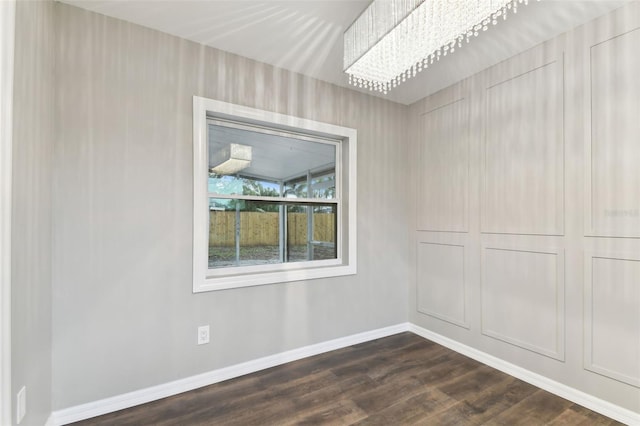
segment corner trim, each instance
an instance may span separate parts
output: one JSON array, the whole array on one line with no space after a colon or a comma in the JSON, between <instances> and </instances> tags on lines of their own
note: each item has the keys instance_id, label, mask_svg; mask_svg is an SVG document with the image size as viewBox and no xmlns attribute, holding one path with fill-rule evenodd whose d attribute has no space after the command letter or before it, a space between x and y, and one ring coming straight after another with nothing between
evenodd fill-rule
<instances>
[{"instance_id":1,"label":"corner trim","mask_svg":"<svg viewBox=\"0 0 640 426\"><path fill-rule=\"evenodd\" d=\"M297 360L361 343L408 331L410 326L407 322L399 324L335 339L295 349L197 375L155 386L104 399L59 410L53 412L46 425L58 426L90 418L128 408L227 380Z\"/></svg>"},{"instance_id":2,"label":"corner trim","mask_svg":"<svg viewBox=\"0 0 640 426\"><path fill-rule=\"evenodd\" d=\"M432 341L503 372L533 385L613 419L629 425L640 425L640 414L611 403L533 372L456 341L413 324L409 324L409 331L414 333L428 340Z\"/></svg>"},{"instance_id":3,"label":"corner trim","mask_svg":"<svg viewBox=\"0 0 640 426\"><path fill-rule=\"evenodd\" d=\"M0 424L13 424L12 413L11 349L11 239L12 183L13 89L15 35L15 14L16 4L15 0L0 1L0 313Z\"/></svg>"}]
</instances>

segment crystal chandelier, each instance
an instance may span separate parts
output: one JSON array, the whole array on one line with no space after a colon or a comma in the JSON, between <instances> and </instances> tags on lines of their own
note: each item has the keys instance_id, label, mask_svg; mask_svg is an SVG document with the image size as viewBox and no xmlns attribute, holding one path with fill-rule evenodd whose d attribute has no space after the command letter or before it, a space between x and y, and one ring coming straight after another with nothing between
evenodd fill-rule
<instances>
[{"instance_id":1,"label":"crystal chandelier","mask_svg":"<svg viewBox=\"0 0 640 426\"><path fill-rule=\"evenodd\" d=\"M450 53L492 25L496 25L499 18L506 19L509 12L517 13L518 4L527 4L529 0L374 0L344 33L344 70L349 76L349 83L355 86L386 93L392 88L412 77L429 65Z\"/></svg>"}]
</instances>

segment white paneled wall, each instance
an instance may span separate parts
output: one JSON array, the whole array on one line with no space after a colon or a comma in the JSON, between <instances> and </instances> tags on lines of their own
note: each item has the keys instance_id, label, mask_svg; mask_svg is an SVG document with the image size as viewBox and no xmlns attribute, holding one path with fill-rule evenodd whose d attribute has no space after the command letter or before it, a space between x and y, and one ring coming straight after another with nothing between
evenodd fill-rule
<instances>
[{"instance_id":1,"label":"white paneled wall","mask_svg":"<svg viewBox=\"0 0 640 426\"><path fill-rule=\"evenodd\" d=\"M499 64L411 106L415 222L412 258L416 263L409 320L423 328L636 413L640 413L640 78L640 3L633 2L623 8Z\"/></svg>"},{"instance_id":2,"label":"white paneled wall","mask_svg":"<svg viewBox=\"0 0 640 426\"><path fill-rule=\"evenodd\" d=\"M564 360L564 259L562 251L545 249L537 250L522 248L511 248L484 246L481 253L482 265L482 323L481 330L484 335L496 338L525 349L560 360Z\"/></svg>"},{"instance_id":3,"label":"white paneled wall","mask_svg":"<svg viewBox=\"0 0 640 426\"><path fill-rule=\"evenodd\" d=\"M468 136L469 126L469 100L462 98L421 115L421 140L426 142L420 145L420 164L421 162L419 185L419 198L421 215L418 216L418 230L468 232L469 146ZM438 143L430 143L426 141L438 141Z\"/></svg>"},{"instance_id":4,"label":"white paneled wall","mask_svg":"<svg viewBox=\"0 0 640 426\"><path fill-rule=\"evenodd\" d=\"M419 241L418 246L418 273L419 279L424 279L418 287L417 298L417 311L463 327L468 328L465 298L466 291L465 274L465 246L458 244L447 244L425 241Z\"/></svg>"},{"instance_id":5,"label":"white paneled wall","mask_svg":"<svg viewBox=\"0 0 640 426\"><path fill-rule=\"evenodd\" d=\"M587 123L586 154L587 210L587 233L595 236L640 237L640 153L640 84L640 62L637 54L640 44L640 29L636 29L607 40L593 44L590 48L590 119Z\"/></svg>"},{"instance_id":6,"label":"white paneled wall","mask_svg":"<svg viewBox=\"0 0 640 426\"><path fill-rule=\"evenodd\" d=\"M636 253L599 256L593 253L587 253L585 259L585 368L640 388L640 255Z\"/></svg>"},{"instance_id":7,"label":"white paneled wall","mask_svg":"<svg viewBox=\"0 0 640 426\"><path fill-rule=\"evenodd\" d=\"M500 70L497 83L489 79L485 92L486 99L482 172L482 231L494 233L557 235L563 235L563 146L563 63L561 57L549 62L534 61L526 67L513 67L511 61L495 68Z\"/></svg>"}]
</instances>

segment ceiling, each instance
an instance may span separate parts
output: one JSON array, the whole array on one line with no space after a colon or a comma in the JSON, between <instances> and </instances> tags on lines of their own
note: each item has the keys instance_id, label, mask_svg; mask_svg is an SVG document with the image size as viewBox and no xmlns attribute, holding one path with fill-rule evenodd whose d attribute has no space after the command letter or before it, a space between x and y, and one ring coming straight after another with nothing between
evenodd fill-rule
<instances>
[{"instance_id":1,"label":"ceiling","mask_svg":"<svg viewBox=\"0 0 640 426\"><path fill-rule=\"evenodd\" d=\"M346 87L350 87L342 70L342 33L369 4L369 0L123 0L61 0L66 3L168 33L200 43ZM479 71L621 6L630 0L544 0L537 2L531 0L529 6L520 8L518 12L461 48L385 95L371 93L399 103L410 104Z\"/></svg>"}]
</instances>

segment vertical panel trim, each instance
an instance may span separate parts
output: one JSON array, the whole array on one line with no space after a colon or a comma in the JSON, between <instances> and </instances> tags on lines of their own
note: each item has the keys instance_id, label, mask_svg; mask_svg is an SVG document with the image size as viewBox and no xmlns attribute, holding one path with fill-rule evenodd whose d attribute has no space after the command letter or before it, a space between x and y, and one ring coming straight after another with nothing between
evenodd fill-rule
<instances>
[{"instance_id":1,"label":"vertical panel trim","mask_svg":"<svg viewBox=\"0 0 640 426\"><path fill-rule=\"evenodd\" d=\"M584 369L633 386L640 388L640 377L635 377L629 376L623 373L614 371L608 368L600 366L594 363L593 354L593 330L594 326L593 307L593 259L604 259L640 262L640 256L636 254L624 253L615 253L611 252L607 253L590 251L585 252L584 265L585 270L584 283Z\"/></svg>"},{"instance_id":2,"label":"vertical panel trim","mask_svg":"<svg viewBox=\"0 0 640 426\"><path fill-rule=\"evenodd\" d=\"M463 293L462 298L463 305L462 320L457 319L426 309L422 309L419 305L419 290L420 286L416 284L416 308L417 312L427 315L463 328L469 330L470 326L467 313L467 302L468 289L466 264L467 264L468 252L466 244L453 244L418 240L418 248L421 244L430 245L435 245L453 247L459 247L463 249L463 268L462 273L463 277L462 288ZM419 266L418 261L416 267L416 275L419 280L418 270Z\"/></svg>"},{"instance_id":3,"label":"vertical panel trim","mask_svg":"<svg viewBox=\"0 0 640 426\"><path fill-rule=\"evenodd\" d=\"M13 112L13 89L15 22L15 0L0 1L0 385L0 424L12 424L11 395L11 230L12 188L12 154Z\"/></svg>"},{"instance_id":4,"label":"vertical panel trim","mask_svg":"<svg viewBox=\"0 0 640 426\"><path fill-rule=\"evenodd\" d=\"M565 270L564 249L554 248L545 248L543 249L507 246L483 245L481 255L481 334L539 354L561 361L565 361ZM555 284L556 290L556 346L555 350L551 350L539 347L512 337L487 329L485 325L485 314L486 310L485 303L485 288L487 281L486 254L487 250L495 250L552 255L557 256L556 269L556 280Z\"/></svg>"},{"instance_id":5,"label":"vertical panel trim","mask_svg":"<svg viewBox=\"0 0 640 426\"><path fill-rule=\"evenodd\" d=\"M420 202L417 202L415 207L416 211L416 229L420 231L461 233L469 233L469 227L470 198L471 190L471 141L470 143L471 133L470 127L471 121L470 100L467 94L450 102L439 105L424 112L420 113L420 123L419 128L420 134L419 141L424 142L424 134L423 121L426 116L434 112L454 105L462 102L466 102L466 117L467 121L464 130L467 156L466 173L466 189L464 193L463 220L462 229L452 229L453 227L449 229L439 229L429 226L421 227L419 222L420 210ZM421 142L419 149L419 154L418 158L420 162L419 169L422 171L423 146ZM422 186L424 182L421 175L418 184L420 186L418 194L422 194Z\"/></svg>"},{"instance_id":6,"label":"vertical panel trim","mask_svg":"<svg viewBox=\"0 0 640 426\"><path fill-rule=\"evenodd\" d=\"M548 60L527 70L497 81L493 81L487 84L483 91L484 97L483 101L484 109L483 115L482 138L480 161L480 233L485 234L541 235L558 236L564 236L565 232L565 164L566 139L565 128L566 121L565 112L565 67L564 52L560 52L553 60ZM488 91L500 85L542 69L551 65L557 65L556 77L559 82L560 90L554 102L560 110L562 118L558 128L560 148L556 147L560 152L556 160L556 165L558 174L557 178L555 196L557 205L555 229L551 232L537 232L530 229L520 228L513 228L501 230L493 229L487 229L488 208L487 199L488 188L487 177L487 158L489 111L488 104L489 100Z\"/></svg>"},{"instance_id":7,"label":"vertical panel trim","mask_svg":"<svg viewBox=\"0 0 640 426\"><path fill-rule=\"evenodd\" d=\"M584 235L594 237L640 238L640 234L630 235L627 233L608 228L604 229L596 229L593 222L593 132L593 48L626 35L635 31L640 31L639 27L607 39L599 41L589 46L584 65L587 73L584 83L584 92L588 93L587 98L588 104L584 116L585 123L584 142Z\"/></svg>"}]
</instances>

